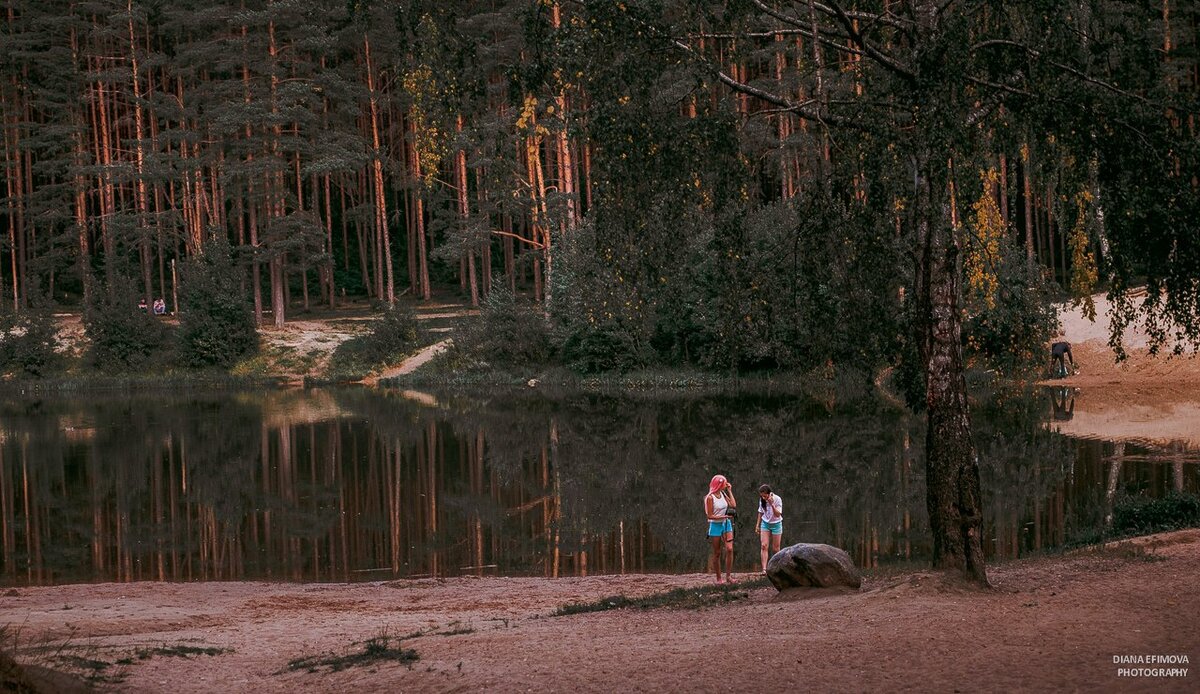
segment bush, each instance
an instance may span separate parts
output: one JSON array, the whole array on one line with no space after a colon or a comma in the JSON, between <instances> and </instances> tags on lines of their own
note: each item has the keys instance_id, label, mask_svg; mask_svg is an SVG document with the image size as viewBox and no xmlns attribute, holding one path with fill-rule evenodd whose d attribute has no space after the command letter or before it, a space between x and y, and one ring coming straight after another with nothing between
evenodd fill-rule
<instances>
[{"instance_id":1,"label":"bush","mask_svg":"<svg viewBox=\"0 0 1200 694\"><path fill-rule=\"evenodd\" d=\"M615 372L624 373L644 366L646 362L634 335L611 324L580 329L568 336L563 345L563 359L569 368L583 374L593 374L605 372Z\"/></svg>"},{"instance_id":2,"label":"bush","mask_svg":"<svg viewBox=\"0 0 1200 694\"><path fill-rule=\"evenodd\" d=\"M410 307L396 304L384 312L380 319L374 323L371 330L367 335L357 338L361 343L363 354L376 363L389 363L408 354L418 343L420 333L416 315Z\"/></svg>"},{"instance_id":3,"label":"bush","mask_svg":"<svg viewBox=\"0 0 1200 694\"><path fill-rule=\"evenodd\" d=\"M1113 516L1113 531L1119 533L1145 533L1171 530L1200 525L1200 497L1193 494L1178 492L1173 492L1160 499L1151 499L1139 496L1123 498L1115 504Z\"/></svg>"},{"instance_id":4,"label":"bush","mask_svg":"<svg viewBox=\"0 0 1200 694\"><path fill-rule=\"evenodd\" d=\"M1038 269L1027 262L1022 250L1006 241L1002 246L995 294L990 304L968 297L966 305L969 316L963 326L966 355L982 361L984 365L1006 376L1034 374L1048 361L1047 346L1059 328L1057 314L1049 296L1049 290Z\"/></svg>"},{"instance_id":5,"label":"bush","mask_svg":"<svg viewBox=\"0 0 1200 694\"><path fill-rule=\"evenodd\" d=\"M118 279L107 291L99 292L83 315L83 323L90 342L89 360L92 365L104 370L146 369L147 365L162 358L170 341L170 333L163 321L138 306L138 295L128 281Z\"/></svg>"},{"instance_id":6,"label":"bush","mask_svg":"<svg viewBox=\"0 0 1200 694\"><path fill-rule=\"evenodd\" d=\"M181 365L193 367L217 366L228 367L242 357L258 350L258 335L252 311L237 281L228 244L222 240L207 243L204 253L183 263L181 271L181 309L178 339L178 354Z\"/></svg>"},{"instance_id":7,"label":"bush","mask_svg":"<svg viewBox=\"0 0 1200 694\"><path fill-rule=\"evenodd\" d=\"M369 333L349 339L336 348L331 358L328 375L331 379L340 381L357 380L378 366L396 362L413 350L420 340L420 331L415 314L410 307L397 304L385 311L373 325Z\"/></svg>"},{"instance_id":8,"label":"bush","mask_svg":"<svg viewBox=\"0 0 1200 694\"><path fill-rule=\"evenodd\" d=\"M504 286L495 286L482 305L478 320L467 324L455 338L454 351L458 358L451 357L455 361L474 361L503 366L510 365L545 364L553 358L555 351L549 324L543 313L537 308L521 301Z\"/></svg>"},{"instance_id":9,"label":"bush","mask_svg":"<svg viewBox=\"0 0 1200 694\"><path fill-rule=\"evenodd\" d=\"M36 378L44 375L58 359L55 350L57 331L54 317L50 311L36 307L23 313L16 313L9 310L0 310L0 372L19 372Z\"/></svg>"}]
</instances>

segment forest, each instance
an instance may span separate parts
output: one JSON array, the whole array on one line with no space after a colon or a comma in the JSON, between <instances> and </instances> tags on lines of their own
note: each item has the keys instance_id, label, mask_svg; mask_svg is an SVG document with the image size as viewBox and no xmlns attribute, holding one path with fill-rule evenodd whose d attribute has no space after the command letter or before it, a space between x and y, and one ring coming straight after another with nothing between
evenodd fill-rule
<instances>
[{"instance_id":1,"label":"forest","mask_svg":"<svg viewBox=\"0 0 1200 694\"><path fill-rule=\"evenodd\" d=\"M686 0L262 1L9 0L0 19L0 96L5 184L0 212L5 370L18 355L17 339L53 341L43 317L58 309L81 311L100 364L135 363L163 337L136 304L164 297L179 317L187 364L224 364L254 349L256 326L284 326L290 315L365 298L382 308L448 291L509 320L470 342L510 360L557 360L585 373L678 364L722 371L894 368L911 402L927 412L929 493L936 558L982 579L978 487L963 374L971 363L1013 374L1039 364L1056 325L1052 302L1108 289L1117 309L1113 330L1139 320L1157 348L1193 349L1200 334L1200 241L1196 232L1198 156L1195 128L1200 10L1192 2L1115 0L831 0L692 2Z\"/></svg>"}]
</instances>

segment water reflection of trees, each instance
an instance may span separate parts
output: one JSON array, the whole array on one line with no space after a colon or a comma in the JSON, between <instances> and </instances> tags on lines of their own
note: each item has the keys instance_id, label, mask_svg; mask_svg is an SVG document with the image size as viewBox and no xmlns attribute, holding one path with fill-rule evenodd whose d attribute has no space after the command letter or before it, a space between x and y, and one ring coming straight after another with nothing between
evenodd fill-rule
<instances>
[{"instance_id":1,"label":"water reflection of trees","mask_svg":"<svg viewBox=\"0 0 1200 694\"><path fill-rule=\"evenodd\" d=\"M736 543L740 567L757 563L757 540L753 527L757 485L769 482L785 499L785 541L821 541L845 547L862 566L920 557L928 552L919 420L889 412L833 412L784 396L618 396L583 393L550 396L529 390L450 397L433 408L389 391L341 390L273 393L96 396L0 404L0 569L8 582L270 578L325 580L495 572L558 575L596 572L701 570L706 557L701 501L709 476L720 471L735 483L742 511ZM992 554L1008 556L1064 541L1074 530L1104 523L1110 453L1083 450L1077 462L1074 443L1042 427L1045 416L1036 403L1016 400L979 411L977 433Z\"/></svg>"}]
</instances>

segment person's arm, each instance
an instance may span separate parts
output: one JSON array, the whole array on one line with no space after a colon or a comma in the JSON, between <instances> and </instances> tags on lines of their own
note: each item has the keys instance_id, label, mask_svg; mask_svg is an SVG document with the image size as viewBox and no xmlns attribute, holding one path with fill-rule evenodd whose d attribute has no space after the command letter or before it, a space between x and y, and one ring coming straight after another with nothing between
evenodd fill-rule
<instances>
[{"instance_id":1,"label":"person's arm","mask_svg":"<svg viewBox=\"0 0 1200 694\"><path fill-rule=\"evenodd\" d=\"M782 506L782 502L781 498L777 496L773 496L772 501L776 517L781 520L783 517Z\"/></svg>"},{"instance_id":2,"label":"person's arm","mask_svg":"<svg viewBox=\"0 0 1200 694\"><path fill-rule=\"evenodd\" d=\"M727 497L729 508L736 508L737 506L736 500L734 496L731 484L727 483L725 489L725 493Z\"/></svg>"}]
</instances>

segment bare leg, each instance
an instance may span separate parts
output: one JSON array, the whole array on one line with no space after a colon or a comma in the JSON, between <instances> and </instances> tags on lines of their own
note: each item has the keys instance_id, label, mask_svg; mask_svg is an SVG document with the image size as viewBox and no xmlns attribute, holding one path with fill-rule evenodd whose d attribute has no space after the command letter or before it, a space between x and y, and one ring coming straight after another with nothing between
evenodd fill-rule
<instances>
[{"instance_id":1,"label":"bare leg","mask_svg":"<svg viewBox=\"0 0 1200 694\"><path fill-rule=\"evenodd\" d=\"M766 530L760 530L760 549L762 569L763 573L766 574L768 559L768 548L770 540L774 537Z\"/></svg>"},{"instance_id":2,"label":"bare leg","mask_svg":"<svg viewBox=\"0 0 1200 694\"><path fill-rule=\"evenodd\" d=\"M733 559L733 537L732 533L724 533L725 553L725 583L732 583L731 574Z\"/></svg>"},{"instance_id":3,"label":"bare leg","mask_svg":"<svg viewBox=\"0 0 1200 694\"><path fill-rule=\"evenodd\" d=\"M717 583L722 583L721 574L721 552L722 538L718 536L711 537L712 551L712 562L714 569Z\"/></svg>"},{"instance_id":4,"label":"bare leg","mask_svg":"<svg viewBox=\"0 0 1200 694\"><path fill-rule=\"evenodd\" d=\"M772 534L771 537L771 551L772 555L779 552L781 545L782 534Z\"/></svg>"}]
</instances>

